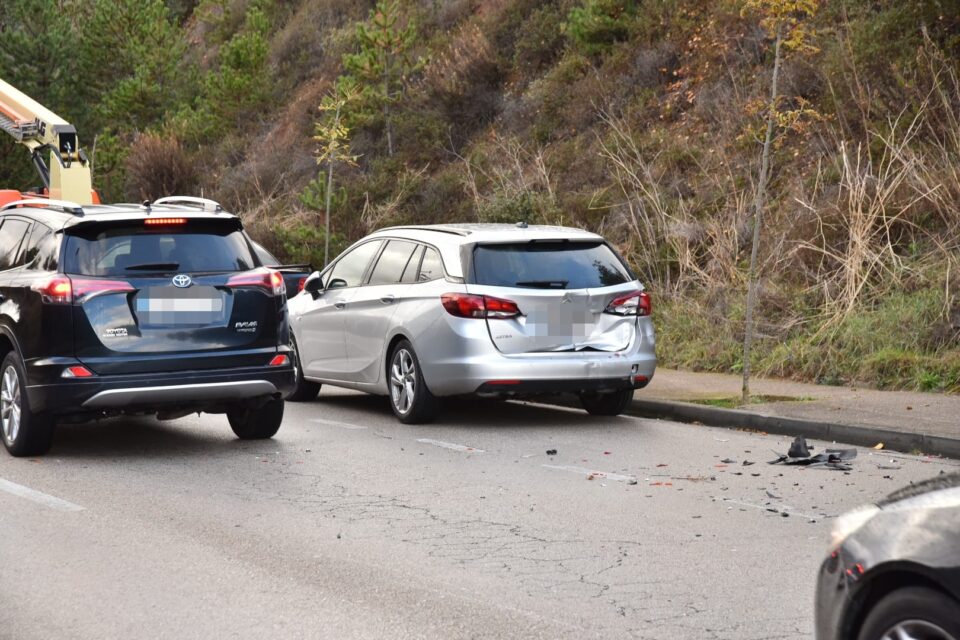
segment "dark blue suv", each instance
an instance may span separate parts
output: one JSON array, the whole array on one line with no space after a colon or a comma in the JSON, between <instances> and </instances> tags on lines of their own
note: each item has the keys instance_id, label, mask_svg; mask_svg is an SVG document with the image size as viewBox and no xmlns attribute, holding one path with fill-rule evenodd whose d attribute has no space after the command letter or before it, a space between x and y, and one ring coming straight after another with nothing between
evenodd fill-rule
<instances>
[{"instance_id":1,"label":"dark blue suv","mask_svg":"<svg viewBox=\"0 0 960 640\"><path fill-rule=\"evenodd\" d=\"M166 420L197 412L226 413L234 433L243 439L270 438L278 431L283 415L283 396L293 389L295 378L291 356L284 281L281 274L262 265L237 216L223 212L215 202L192 198L164 198L153 203L84 206L32 197L0 207L0 419L3 443L13 456L40 455L50 448L57 422L80 422L122 414L150 414Z\"/></svg>"}]
</instances>

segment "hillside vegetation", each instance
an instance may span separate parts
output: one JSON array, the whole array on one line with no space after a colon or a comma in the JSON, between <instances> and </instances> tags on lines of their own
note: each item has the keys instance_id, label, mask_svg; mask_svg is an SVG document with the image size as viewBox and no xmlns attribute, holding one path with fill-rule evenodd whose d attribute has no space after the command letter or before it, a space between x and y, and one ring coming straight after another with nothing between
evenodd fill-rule
<instances>
[{"instance_id":1,"label":"hillside vegetation","mask_svg":"<svg viewBox=\"0 0 960 640\"><path fill-rule=\"evenodd\" d=\"M0 75L77 124L105 200L138 200L173 193L202 193L241 213L255 236L284 259L323 263L323 213L328 195L332 206L332 251L383 225L456 221L520 221L580 226L602 233L618 246L654 295L661 358L665 365L738 372L755 191L773 62L772 41L756 0L403 0L399 4L330 0L6 0L0 20ZM782 67L767 205L759 250L758 338L751 361L754 372L823 382L960 391L960 253L960 0L834 0L813 5L805 46L788 51ZM0 183L25 189L36 184L26 153L5 140L0 143Z\"/></svg>"}]
</instances>

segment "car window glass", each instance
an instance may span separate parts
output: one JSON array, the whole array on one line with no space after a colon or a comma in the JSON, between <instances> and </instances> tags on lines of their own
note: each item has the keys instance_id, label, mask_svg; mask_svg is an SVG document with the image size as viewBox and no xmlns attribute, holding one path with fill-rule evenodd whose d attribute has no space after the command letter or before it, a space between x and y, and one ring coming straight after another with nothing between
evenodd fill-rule
<instances>
[{"instance_id":1,"label":"car window glass","mask_svg":"<svg viewBox=\"0 0 960 640\"><path fill-rule=\"evenodd\" d=\"M416 243L400 240L390 240L378 260L369 280L370 285L400 283L404 271L412 255L417 247Z\"/></svg>"},{"instance_id":2,"label":"car window glass","mask_svg":"<svg viewBox=\"0 0 960 640\"><path fill-rule=\"evenodd\" d=\"M171 272L226 272L245 271L253 268L254 262L250 249L242 233L233 226L216 223L197 222L187 226L146 230L141 226L120 225L108 228L95 227L89 230L78 230L67 236L64 269L66 273L96 276L108 276Z\"/></svg>"},{"instance_id":3,"label":"car window glass","mask_svg":"<svg viewBox=\"0 0 960 640\"><path fill-rule=\"evenodd\" d=\"M40 245L48 236L52 235L52 230L44 224L39 223L35 223L32 230L21 262L26 265L37 266L32 264L38 256Z\"/></svg>"},{"instance_id":4,"label":"car window glass","mask_svg":"<svg viewBox=\"0 0 960 640\"><path fill-rule=\"evenodd\" d=\"M345 255L337 262L332 271L327 286L331 288L338 288L358 286L362 283L363 276L371 260L380 248L382 241L377 240L362 244Z\"/></svg>"},{"instance_id":5,"label":"car window glass","mask_svg":"<svg viewBox=\"0 0 960 640\"><path fill-rule=\"evenodd\" d=\"M401 283L413 283L417 281L417 275L424 249L424 245L419 245L416 250L408 262L400 280Z\"/></svg>"},{"instance_id":6,"label":"car window glass","mask_svg":"<svg viewBox=\"0 0 960 640\"><path fill-rule=\"evenodd\" d=\"M257 256L262 265L267 266L277 266L281 263L262 246L258 243L253 242L252 245Z\"/></svg>"},{"instance_id":7,"label":"car window glass","mask_svg":"<svg viewBox=\"0 0 960 640\"><path fill-rule=\"evenodd\" d=\"M19 249L30 225L26 220L7 218L0 227L0 270L4 270L9 269L19 264L17 260L19 253Z\"/></svg>"},{"instance_id":8,"label":"car window glass","mask_svg":"<svg viewBox=\"0 0 960 640\"><path fill-rule=\"evenodd\" d=\"M43 238L38 246L37 256L33 268L45 271L57 271L59 262L59 254L61 235L52 233L47 235Z\"/></svg>"},{"instance_id":9,"label":"car window glass","mask_svg":"<svg viewBox=\"0 0 960 640\"><path fill-rule=\"evenodd\" d=\"M606 245L601 242L560 242L545 241L533 243L517 243L478 245L474 253L475 280L477 284L511 287L574 289L587 288L598 288L626 283L633 279L615 253Z\"/></svg>"},{"instance_id":10,"label":"car window glass","mask_svg":"<svg viewBox=\"0 0 960 640\"><path fill-rule=\"evenodd\" d=\"M425 252L419 272L419 282L425 282L435 280L443 277L444 273L443 268L442 261L438 252L434 249L428 247Z\"/></svg>"}]
</instances>

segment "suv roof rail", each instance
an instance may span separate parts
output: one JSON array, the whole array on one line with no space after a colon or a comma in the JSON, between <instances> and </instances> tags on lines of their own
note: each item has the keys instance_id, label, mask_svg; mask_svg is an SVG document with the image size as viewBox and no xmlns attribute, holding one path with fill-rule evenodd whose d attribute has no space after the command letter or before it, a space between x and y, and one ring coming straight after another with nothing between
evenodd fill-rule
<instances>
[{"instance_id":1,"label":"suv roof rail","mask_svg":"<svg viewBox=\"0 0 960 640\"><path fill-rule=\"evenodd\" d=\"M223 207L216 201L204 198L188 196L169 196L158 199L151 204L154 205L172 205L179 204L198 207L205 211L217 213L224 211Z\"/></svg>"},{"instance_id":2,"label":"suv roof rail","mask_svg":"<svg viewBox=\"0 0 960 640\"><path fill-rule=\"evenodd\" d=\"M76 216L82 217L85 213L83 207L79 204L73 202L50 199L33 198L14 201L0 207L0 212L18 208L44 208L55 209Z\"/></svg>"}]
</instances>

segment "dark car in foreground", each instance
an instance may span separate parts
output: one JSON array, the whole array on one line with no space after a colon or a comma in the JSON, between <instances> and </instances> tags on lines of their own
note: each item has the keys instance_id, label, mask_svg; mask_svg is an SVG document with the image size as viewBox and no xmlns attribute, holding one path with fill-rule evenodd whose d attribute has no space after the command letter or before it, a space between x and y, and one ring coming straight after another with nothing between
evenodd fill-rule
<instances>
[{"instance_id":1,"label":"dark car in foreground","mask_svg":"<svg viewBox=\"0 0 960 640\"><path fill-rule=\"evenodd\" d=\"M938 476L931 480L906 487L874 505L870 505L841 516L834 527L834 548L821 567L816 594L817 640L960 640L960 474Z\"/></svg>"},{"instance_id":2,"label":"dark car in foreground","mask_svg":"<svg viewBox=\"0 0 960 640\"><path fill-rule=\"evenodd\" d=\"M283 417L283 395L292 389L294 381L284 283L280 273L262 266L238 219L210 201L190 198L169 198L142 205L80 205L36 198L7 203L0 210L0 417L4 446L15 456L42 454L49 449L57 422L80 422L122 414L149 414L166 420L197 412L226 413L233 430L239 438L269 438L277 432Z\"/></svg>"}]
</instances>

